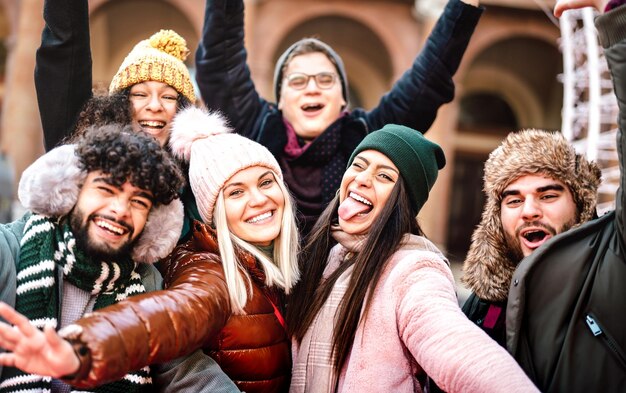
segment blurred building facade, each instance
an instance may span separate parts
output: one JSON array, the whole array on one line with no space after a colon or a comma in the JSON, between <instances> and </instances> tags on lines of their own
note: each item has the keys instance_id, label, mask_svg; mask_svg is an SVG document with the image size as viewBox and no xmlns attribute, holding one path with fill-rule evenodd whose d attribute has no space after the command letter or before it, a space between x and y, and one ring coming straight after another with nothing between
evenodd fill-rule
<instances>
[{"instance_id":1,"label":"blurred building facade","mask_svg":"<svg viewBox=\"0 0 626 393\"><path fill-rule=\"evenodd\" d=\"M555 0L482 0L486 9L455 78L457 90L455 100L441 109L427 136L443 145L448 161L419 219L428 236L449 252L452 258L462 258L467 250L474 226L478 223L483 204L482 187L482 166L489 152L494 149L508 132L530 127L554 130L560 127L563 90L557 78L562 71L562 57L558 47L559 27L549 15ZM444 6L445 0L246 0L246 41L253 78L262 95L271 99L273 70L276 59L291 42L306 36L315 36L331 44L344 59L349 79L351 105L368 108L374 106L380 97L411 64ZM15 171L17 180L22 170L44 151L33 83L34 58L43 25L42 16L43 0L0 0L0 98L1 102L0 151L5 153ZM95 84L106 87L122 60L135 43L162 28L172 28L185 37L192 52L187 62L193 73L193 52L200 36L204 7L203 0L90 0L89 4Z\"/></svg>"}]
</instances>

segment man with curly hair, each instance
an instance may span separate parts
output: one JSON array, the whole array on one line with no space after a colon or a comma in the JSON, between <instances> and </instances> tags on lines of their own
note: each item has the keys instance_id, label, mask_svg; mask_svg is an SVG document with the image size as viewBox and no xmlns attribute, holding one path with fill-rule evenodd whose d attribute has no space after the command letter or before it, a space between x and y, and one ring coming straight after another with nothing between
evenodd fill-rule
<instances>
[{"instance_id":1,"label":"man with curly hair","mask_svg":"<svg viewBox=\"0 0 626 393\"><path fill-rule=\"evenodd\" d=\"M183 209L177 193L185 180L177 165L155 139L145 133L133 131L131 126L107 125L88 129L75 145L64 145L49 152L24 171L19 185L18 196L28 211L22 218L9 224L0 225L0 301L0 312L15 328L0 322L0 347L13 352L0 354L0 392L33 391L69 392L74 390L64 382L71 382L72 376L62 372L55 373L62 365L52 362L36 365L19 356L20 348L29 347L36 352L51 341L69 351L89 355L82 364L70 365L74 369L89 366L90 359L100 356L83 346L72 346L58 336L68 338L80 336L82 332L64 328L85 314L118 302L125 298L161 288L161 277L152 263L168 255L177 243L183 220ZM211 359L201 354L194 355L163 365L138 369L115 381L105 381L98 391L152 391L154 382L175 392L190 384L190 378L195 378L194 392L210 386L200 378L178 370L190 370L193 364L200 372L211 373ZM53 372L53 379L39 376L36 367Z\"/></svg>"}]
</instances>

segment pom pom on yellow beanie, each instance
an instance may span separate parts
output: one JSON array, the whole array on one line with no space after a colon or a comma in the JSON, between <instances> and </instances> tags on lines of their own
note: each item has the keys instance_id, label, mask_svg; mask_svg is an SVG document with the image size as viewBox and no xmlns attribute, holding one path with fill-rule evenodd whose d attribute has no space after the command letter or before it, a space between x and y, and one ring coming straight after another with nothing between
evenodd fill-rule
<instances>
[{"instance_id":1,"label":"pom pom on yellow beanie","mask_svg":"<svg viewBox=\"0 0 626 393\"><path fill-rule=\"evenodd\" d=\"M148 39L140 41L131 51L124 60L113 78L109 87L110 93L115 93L135 84L148 81L156 81L165 83L171 86L193 103L197 100L189 73L184 61L189 53L185 39L172 30L161 30L153 35Z\"/></svg>"}]
</instances>

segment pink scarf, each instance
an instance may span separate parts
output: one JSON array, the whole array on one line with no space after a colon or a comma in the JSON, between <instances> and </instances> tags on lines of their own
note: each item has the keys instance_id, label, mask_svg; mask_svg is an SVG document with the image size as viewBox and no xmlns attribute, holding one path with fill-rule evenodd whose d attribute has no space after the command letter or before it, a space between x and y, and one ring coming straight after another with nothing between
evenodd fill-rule
<instances>
[{"instance_id":1,"label":"pink scarf","mask_svg":"<svg viewBox=\"0 0 626 393\"><path fill-rule=\"evenodd\" d=\"M298 157L303 154L311 143L307 142L304 146L300 146L300 145L297 139L297 135L293 127L287 120L283 118L283 122L286 130L287 142L284 148L284 152L286 157L290 159L294 159Z\"/></svg>"},{"instance_id":2,"label":"pink scarf","mask_svg":"<svg viewBox=\"0 0 626 393\"><path fill-rule=\"evenodd\" d=\"M354 266L349 266L337 280L332 290L309 329L305 334L299 347L297 343L293 343L294 361L290 392L326 393L335 392L336 372L333 368L334 357L332 355L333 330L336 322L336 312L343 298L348 287ZM326 267L324 271L322 280L326 279L352 254L360 251L366 239L366 235L353 236L342 231L335 225L332 229L332 237L340 243L332 249L329 255Z\"/></svg>"}]
</instances>

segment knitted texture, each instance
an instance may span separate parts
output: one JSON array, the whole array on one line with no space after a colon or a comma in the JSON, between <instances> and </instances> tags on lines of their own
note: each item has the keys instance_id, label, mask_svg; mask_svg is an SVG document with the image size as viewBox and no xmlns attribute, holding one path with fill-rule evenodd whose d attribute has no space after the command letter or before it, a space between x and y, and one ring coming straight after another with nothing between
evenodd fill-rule
<instances>
[{"instance_id":1,"label":"knitted texture","mask_svg":"<svg viewBox=\"0 0 626 393\"><path fill-rule=\"evenodd\" d=\"M471 246L464 263L464 275L463 280L479 298L490 301L499 301L506 300L513 272L519 262L511 260L507 253L501 219L501 209L502 193L511 182L525 175L544 175L563 182L571 192L579 214L579 219L576 226L593 218L595 214L598 187L600 183L601 173L597 165L576 152L571 144L559 133L529 129L515 133L511 133L500 146L491 153L485 164L484 189L487 198L480 223L473 234Z\"/></svg>"},{"instance_id":2,"label":"knitted texture","mask_svg":"<svg viewBox=\"0 0 626 393\"><path fill-rule=\"evenodd\" d=\"M349 167L358 153L367 150L375 150L381 152L391 160L398 169L407 186L412 204L419 211L426 201L438 175L438 171L444 167L446 162L444 153L440 146L428 140L419 132L408 127L394 124L388 124L381 129L370 133L356 148L348 162Z\"/></svg>"},{"instance_id":3,"label":"knitted texture","mask_svg":"<svg viewBox=\"0 0 626 393\"><path fill-rule=\"evenodd\" d=\"M249 167L258 166L268 167L282 182L282 172L277 161L267 148L245 137L231 133L223 117L218 113L211 113L203 109L192 107L182 111L175 117L170 138L170 147L174 155L189 162L189 182L195 197L200 215L205 223L212 225L213 211L217 197L225 183L238 172Z\"/></svg>"},{"instance_id":4,"label":"knitted texture","mask_svg":"<svg viewBox=\"0 0 626 393\"><path fill-rule=\"evenodd\" d=\"M69 224L58 225L46 216L33 214L25 225L20 251L20 260L17 265L17 285L16 310L29 318L35 327L42 329L46 326L58 327L59 304L57 274L57 269L62 269L64 279L78 288L98 296L93 309L99 309L118 302L132 295L146 292L140 277L135 271L135 263L129 259L119 262L94 262L75 247L76 242ZM0 392L35 391L49 391L51 379L25 373L15 368L8 368L4 370ZM139 371L126 375L122 380L99 387L96 392L134 392L144 390L152 383L149 368L145 367Z\"/></svg>"},{"instance_id":5,"label":"knitted texture","mask_svg":"<svg viewBox=\"0 0 626 393\"><path fill-rule=\"evenodd\" d=\"M185 40L173 30L161 30L153 35L148 39L140 41L125 58L111 82L109 89L111 93L117 92L135 84L148 81L156 81L165 83L171 86L195 104L196 97L187 66L183 63L189 53Z\"/></svg>"}]
</instances>

